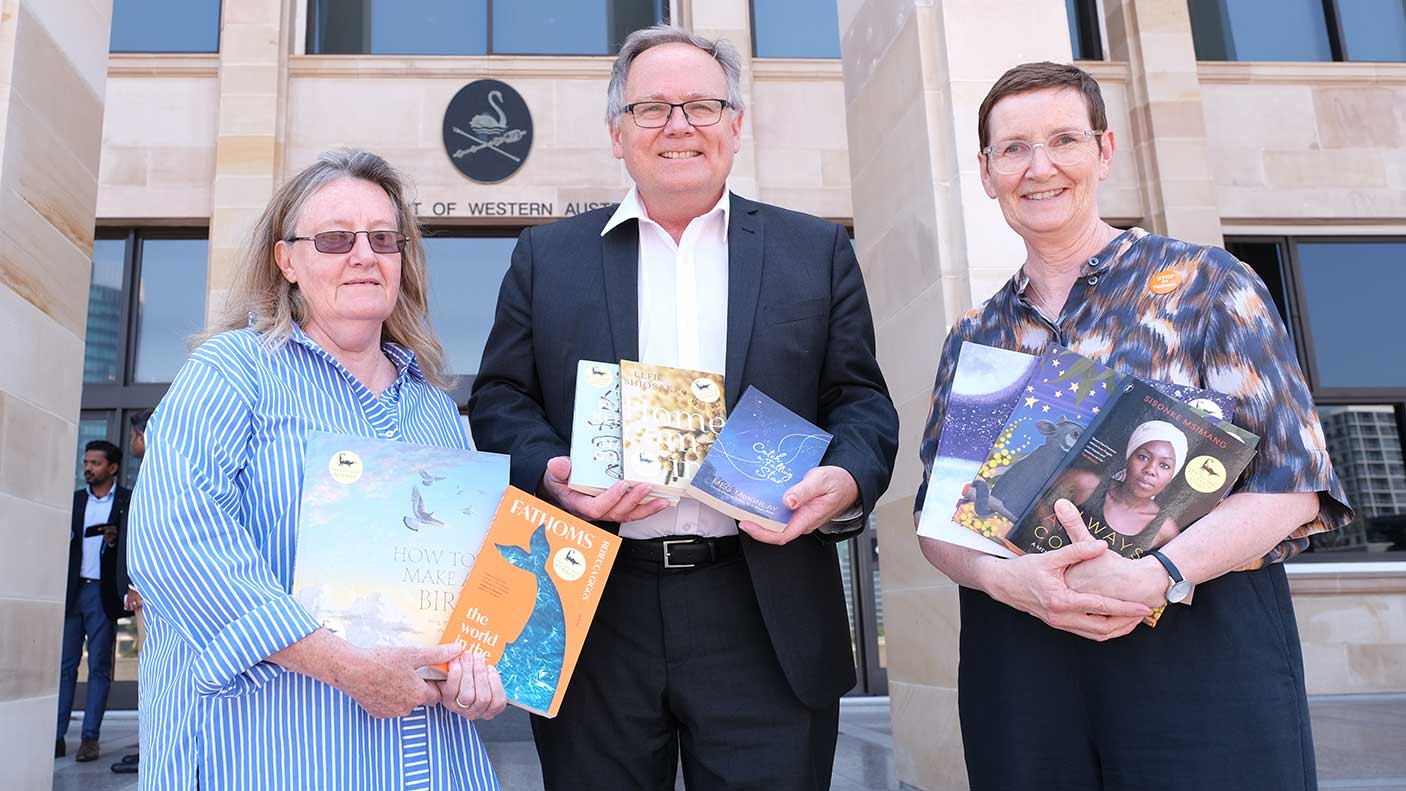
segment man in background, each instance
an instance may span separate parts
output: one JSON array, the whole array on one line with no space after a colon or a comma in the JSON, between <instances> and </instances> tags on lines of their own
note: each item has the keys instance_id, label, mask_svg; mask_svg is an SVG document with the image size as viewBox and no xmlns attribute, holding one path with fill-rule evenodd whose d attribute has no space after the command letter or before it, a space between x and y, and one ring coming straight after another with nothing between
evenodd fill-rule
<instances>
[{"instance_id":1,"label":"man in background","mask_svg":"<svg viewBox=\"0 0 1406 791\"><path fill-rule=\"evenodd\" d=\"M86 640L89 659L86 703L80 745L74 760L84 762L99 758L99 736L111 683L115 637L115 621L126 614L116 584L117 538L124 531L132 491L116 484L122 453L117 446L103 439L86 444L83 476L87 486L74 492L71 526L55 757L66 755L65 738L73 706L79 664Z\"/></svg>"},{"instance_id":2,"label":"man in background","mask_svg":"<svg viewBox=\"0 0 1406 791\"><path fill-rule=\"evenodd\" d=\"M134 613L140 623L141 615L141 597L138 591L131 587L127 567L127 531L125 522L120 526L116 547L116 589L118 594L122 596L124 609ZM151 410L142 410L130 416L129 445L131 457L136 460L143 459L145 452L145 433L147 422L151 414ZM123 755L119 761L111 765L111 771L120 774L135 774L139 768L139 751ZM137 631L140 640L143 631L139 622ZM140 652L140 641L137 650Z\"/></svg>"}]
</instances>

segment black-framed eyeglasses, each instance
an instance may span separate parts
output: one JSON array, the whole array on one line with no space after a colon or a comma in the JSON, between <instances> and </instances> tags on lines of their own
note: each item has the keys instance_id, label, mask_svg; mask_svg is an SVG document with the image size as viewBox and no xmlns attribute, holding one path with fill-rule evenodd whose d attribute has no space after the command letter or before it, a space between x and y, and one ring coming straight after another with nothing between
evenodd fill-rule
<instances>
[{"instance_id":1,"label":"black-framed eyeglasses","mask_svg":"<svg viewBox=\"0 0 1406 791\"><path fill-rule=\"evenodd\" d=\"M635 124L641 128L660 128L667 125L674 109L678 108L683 112L686 122L695 127L702 127L714 125L720 121L724 109L731 107L731 103L723 99L699 99L678 103L651 101L635 102L624 107L623 111L632 115Z\"/></svg>"},{"instance_id":2,"label":"black-framed eyeglasses","mask_svg":"<svg viewBox=\"0 0 1406 791\"><path fill-rule=\"evenodd\" d=\"M286 241L290 242L303 241L312 241L317 252L328 254L343 254L351 251L355 245L356 237L360 234L366 234L369 245L373 252L384 254L402 253L409 237L397 231L383 230L327 231L304 237L289 237Z\"/></svg>"}]
</instances>

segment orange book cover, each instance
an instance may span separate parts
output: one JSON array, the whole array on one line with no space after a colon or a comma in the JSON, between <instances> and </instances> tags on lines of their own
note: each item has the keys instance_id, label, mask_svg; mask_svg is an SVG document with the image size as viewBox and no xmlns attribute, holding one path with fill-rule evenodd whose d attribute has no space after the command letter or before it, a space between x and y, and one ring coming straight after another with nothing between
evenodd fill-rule
<instances>
[{"instance_id":1,"label":"orange book cover","mask_svg":"<svg viewBox=\"0 0 1406 791\"><path fill-rule=\"evenodd\" d=\"M463 587L441 643L455 642L497 666L510 704L550 718L556 715L619 548L621 538L509 485L502 498L475 563Z\"/></svg>"}]
</instances>

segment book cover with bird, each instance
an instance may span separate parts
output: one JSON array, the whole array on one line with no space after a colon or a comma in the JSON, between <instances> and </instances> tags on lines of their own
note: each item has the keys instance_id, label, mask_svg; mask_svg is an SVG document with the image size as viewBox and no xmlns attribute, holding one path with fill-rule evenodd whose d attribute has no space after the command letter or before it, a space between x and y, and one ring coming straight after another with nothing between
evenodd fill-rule
<instances>
[{"instance_id":1,"label":"book cover with bird","mask_svg":"<svg viewBox=\"0 0 1406 791\"><path fill-rule=\"evenodd\" d=\"M623 472L620 368L618 364L583 359L578 361L571 442L569 488L591 495L600 493L622 479Z\"/></svg>"},{"instance_id":2,"label":"book cover with bird","mask_svg":"<svg viewBox=\"0 0 1406 791\"><path fill-rule=\"evenodd\" d=\"M821 461L833 437L753 387L749 387L735 405L733 411L688 487L688 495L740 521L749 521L775 531L783 531L794 512L783 503L784 494Z\"/></svg>"},{"instance_id":3,"label":"book cover with bird","mask_svg":"<svg viewBox=\"0 0 1406 791\"><path fill-rule=\"evenodd\" d=\"M724 377L718 374L622 360L620 366L623 425L623 479L630 483L649 483L654 493L675 498L683 496L726 420Z\"/></svg>"},{"instance_id":4,"label":"book cover with bird","mask_svg":"<svg viewBox=\"0 0 1406 791\"><path fill-rule=\"evenodd\" d=\"M509 457L505 455L313 431L307 441L292 594L327 629L359 647L436 646L487 533L493 514L509 481ZM437 670L426 669L427 677L444 677Z\"/></svg>"},{"instance_id":5,"label":"book cover with bird","mask_svg":"<svg viewBox=\"0 0 1406 791\"><path fill-rule=\"evenodd\" d=\"M502 498L476 562L463 587L456 606L439 642L459 642L470 654L481 655L500 672L509 703L545 717L556 716L620 546L619 537L509 485Z\"/></svg>"}]
</instances>

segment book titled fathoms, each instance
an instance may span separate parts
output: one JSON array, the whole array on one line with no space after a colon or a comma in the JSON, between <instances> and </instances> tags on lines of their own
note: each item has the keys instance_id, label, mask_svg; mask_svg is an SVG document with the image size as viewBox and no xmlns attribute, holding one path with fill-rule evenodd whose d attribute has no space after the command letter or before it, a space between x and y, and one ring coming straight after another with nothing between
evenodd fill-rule
<instances>
[{"instance_id":1,"label":"book titled fathoms","mask_svg":"<svg viewBox=\"0 0 1406 791\"><path fill-rule=\"evenodd\" d=\"M688 487L688 495L740 521L749 521L775 531L783 531L793 512L783 502L784 493L820 462L833 437L767 396L755 387L749 387L742 395Z\"/></svg>"},{"instance_id":2,"label":"book titled fathoms","mask_svg":"<svg viewBox=\"0 0 1406 791\"><path fill-rule=\"evenodd\" d=\"M360 647L428 646L437 644L465 579L476 558L509 477L509 456L314 431L307 436L292 593L326 629ZM429 677L444 678L432 668L421 672Z\"/></svg>"},{"instance_id":3,"label":"book titled fathoms","mask_svg":"<svg viewBox=\"0 0 1406 791\"><path fill-rule=\"evenodd\" d=\"M592 495L601 493L623 478L620 372L619 364L580 359L577 372L570 456L571 470L568 484L571 489Z\"/></svg>"},{"instance_id":4,"label":"book titled fathoms","mask_svg":"<svg viewBox=\"0 0 1406 791\"><path fill-rule=\"evenodd\" d=\"M648 483L653 492L675 498L683 495L726 420L723 375L621 360L620 366L623 424L624 480L630 483Z\"/></svg>"},{"instance_id":5,"label":"book titled fathoms","mask_svg":"<svg viewBox=\"0 0 1406 791\"><path fill-rule=\"evenodd\" d=\"M498 668L510 704L547 717L556 716L619 548L620 538L513 487L506 488L486 539L440 642L456 642Z\"/></svg>"}]
</instances>

